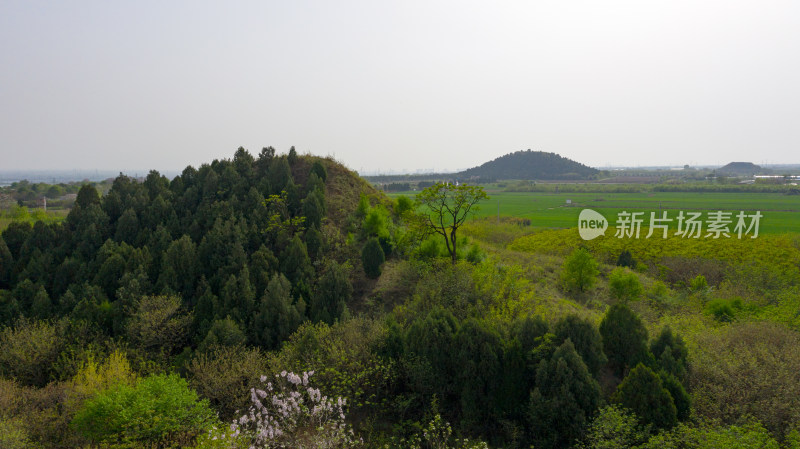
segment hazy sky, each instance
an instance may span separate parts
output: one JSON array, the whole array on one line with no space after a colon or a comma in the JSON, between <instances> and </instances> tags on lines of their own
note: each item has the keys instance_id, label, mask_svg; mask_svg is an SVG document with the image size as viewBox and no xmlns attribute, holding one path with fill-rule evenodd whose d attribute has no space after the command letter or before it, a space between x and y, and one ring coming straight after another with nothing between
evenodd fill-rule
<instances>
[{"instance_id":1,"label":"hazy sky","mask_svg":"<svg viewBox=\"0 0 800 449\"><path fill-rule=\"evenodd\" d=\"M554 152L593 166L618 165L722 164L733 161L800 163L800 2L793 0L538 1L226 1L0 1L0 170L37 168L176 169L231 156L240 145L256 154L265 146L333 156L353 169L366 171L429 168L446 169L467 168L516 150L530 149Z\"/></svg>"}]
</instances>

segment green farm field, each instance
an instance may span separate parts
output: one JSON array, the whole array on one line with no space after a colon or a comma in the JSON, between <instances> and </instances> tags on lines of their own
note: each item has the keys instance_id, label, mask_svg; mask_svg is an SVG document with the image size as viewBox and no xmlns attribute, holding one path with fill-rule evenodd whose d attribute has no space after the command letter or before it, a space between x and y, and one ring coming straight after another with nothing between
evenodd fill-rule
<instances>
[{"instance_id":1,"label":"green farm field","mask_svg":"<svg viewBox=\"0 0 800 449\"><path fill-rule=\"evenodd\" d=\"M499 215L531 219L531 226L546 228L567 228L576 227L580 211L586 208L592 209L604 215L613 226L619 212L645 212L643 226L647 226L651 212L656 212L657 217L661 216L660 211L665 211L672 220L671 227L677 226L675 219L680 211L689 212L703 212L702 220L706 220L706 212L720 211L732 213L733 221L740 211L750 214L758 211L762 214L759 233L800 232L800 197L776 193L689 193L657 192L635 193L562 193L524 192L507 192L486 190L491 199L482 202L475 216L480 217L497 216L499 207ZM404 195L413 198L416 192L406 192L389 195L393 197Z\"/></svg>"}]
</instances>

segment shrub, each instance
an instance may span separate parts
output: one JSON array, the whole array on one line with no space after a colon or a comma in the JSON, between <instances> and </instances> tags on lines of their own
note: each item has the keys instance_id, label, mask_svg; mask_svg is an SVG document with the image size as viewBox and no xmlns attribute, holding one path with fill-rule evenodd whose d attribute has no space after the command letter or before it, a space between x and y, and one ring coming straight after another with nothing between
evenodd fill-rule
<instances>
[{"instance_id":1,"label":"shrub","mask_svg":"<svg viewBox=\"0 0 800 449\"><path fill-rule=\"evenodd\" d=\"M618 300L625 301L630 301L638 299L644 291L637 275L622 267L618 267L613 270L609 276L609 287L611 295Z\"/></svg>"},{"instance_id":2,"label":"shrub","mask_svg":"<svg viewBox=\"0 0 800 449\"><path fill-rule=\"evenodd\" d=\"M381 273L381 266L385 261L385 254L377 238L370 238L362 250L361 258L364 270L367 276L372 279L377 279Z\"/></svg>"},{"instance_id":3,"label":"shrub","mask_svg":"<svg viewBox=\"0 0 800 449\"><path fill-rule=\"evenodd\" d=\"M608 406L601 408L587 429L585 440L576 447L580 449L627 449L636 447L647 440L648 434L647 430L639 425L639 419L633 412L613 404Z\"/></svg>"},{"instance_id":4,"label":"shrub","mask_svg":"<svg viewBox=\"0 0 800 449\"><path fill-rule=\"evenodd\" d=\"M200 396L209 400L211 405L220 413L220 418L225 420L234 418L235 411L244 409L247 404L247 391L257 383L260 376L267 368L267 361L263 354L257 349L234 346L218 346L208 352L199 354L190 362L188 369L190 384Z\"/></svg>"},{"instance_id":5,"label":"shrub","mask_svg":"<svg viewBox=\"0 0 800 449\"><path fill-rule=\"evenodd\" d=\"M566 260L564 264L561 279L563 285L566 291L571 292L583 292L592 287L596 281L596 278L599 273L598 268L598 263L587 250L583 248L579 248L572 253Z\"/></svg>"},{"instance_id":6,"label":"shrub","mask_svg":"<svg viewBox=\"0 0 800 449\"><path fill-rule=\"evenodd\" d=\"M136 302L134 312L127 324L127 333L132 342L143 349L151 351L160 351L167 355L172 353L176 348L180 348L187 342L189 328L192 318L182 313L180 309L182 300L176 296L150 296L143 298Z\"/></svg>"},{"instance_id":7,"label":"shrub","mask_svg":"<svg viewBox=\"0 0 800 449\"><path fill-rule=\"evenodd\" d=\"M665 389L659 376L649 368L640 363L629 373L618 387L612 398L613 401L630 410L638 416L644 423L653 425L658 428L672 428L677 422L677 411L671 395L667 389Z\"/></svg>"},{"instance_id":8,"label":"shrub","mask_svg":"<svg viewBox=\"0 0 800 449\"><path fill-rule=\"evenodd\" d=\"M335 399L323 395L321 391L311 386L308 380L315 372L305 372L300 375L283 371L270 382L266 376L261 377L261 388L253 388L250 392L251 405L246 414L233 421L234 437L243 436L250 441L250 448L349 448L359 446L362 442L356 438L352 429L346 422L344 411L347 401L339 397Z\"/></svg>"},{"instance_id":9,"label":"shrub","mask_svg":"<svg viewBox=\"0 0 800 449\"><path fill-rule=\"evenodd\" d=\"M384 449L420 449L424 448L439 449L488 449L488 445L480 440L456 439L452 438L452 430L450 424L446 421L442 419L441 415L437 413L423 429L419 432L407 439L403 438L394 438L391 443L384 446Z\"/></svg>"},{"instance_id":10,"label":"shrub","mask_svg":"<svg viewBox=\"0 0 800 449\"><path fill-rule=\"evenodd\" d=\"M697 342L697 350L693 351L692 368L689 383L691 387L694 408L698 417L719 420L723 425L740 424L741 417L749 415L755 418L780 440L800 421L800 344L800 337L796 332L775 323L735 323L725 328L723 332L704 335Z\"/></svg>"},{"instance_id":11,"label":"shrub","mask_svg":"<svg viewBox=\"0 0 800 449\"><path fill-rule=\"evenodd\" d=\"M63 342L56 326L43 321L35 321L19 320L14 327L7 327L0 331L0 374L12 377L21 383L27 385L43 386L52 378L54 366L63 346Z\"/></svg>"},{"instance_id":12,"label":"shrub","mask_svg":"<svg viewBox=\"0 0 800 449\"><path fill-rule=\"evenodd\" d=\"M215 346L237 346L246 343L246 336L236 322L228 316L224 319L218 319L213 322L206 336L198 346L198 351L201 352L207 351Z\"/></svg>"},{"instance_id":13,"label":"shrub","mask_svg":"<svg viewBox=\"0 0 800 449\"><path fill-rule=\"evenodd\" d=\"M136 376L124 354L119 351L114 351L102 363L98 363L92 356L83 364L76 375L71 379L69 388L72 394L72 401L67 402L81 401L92 396L117 384L134 385Z\"/></svg>"},{"instance_id":14,"label":"shrub","mask_svg":"<svg viewBox=\"0 0 800 449\"><path fill-rule=\"evenodd\" d=\"M191 443L200 432L208 429L216 419L206 400L199 401L196 393L188 387L188 383L176 375L154 375L141 379L134 385L119 384L90 398L78 412L72 422L74 429L94 442L121 448L152 447L164 448Z\"/></svg>"},{"instance_id":15,"label":"shrub","mask_svg":"<svg viewBox=\"0 0 800 449\"><path fill-rule=\"evenodd\" d=\"M729 299L717 298L708 302L705 307L705 312L714 317L717 321L724 322L732 322L738 313L743 309L744 305L741 298L733 298Z\"/></svg>"},{"instance_id":16,"label":"shrub","mask_svg":"<svg viewBox=\"0 0 800 449\"><path fill-rule=\"evenodd\" d=\"M4 449L36 449L42 446L33 442L28 434L24 424L20 418L6 418L0 417L0 446Z\"/></svg>"},{"instance_id":17,"label":"shrub","mask_svg":"<svg viewBox=\"0 0 800 449\"><path fill-rule=\"evenodd\" d=\"M740 425L722 426L717 427L704 423L694 426L686 424L680 424L670 432L663 432L653 437L646 443L639 449L674 449L681 448L714 449L722 448L731 449L749 449L753 448L766 449L779 449L780 445L758 421L747 421Z\"/></svg>"},{"instance_id":18,"label":"shrub","mask_svg":"<svg viewBox=\"0 0 800 449\"><path fill-rule=\"evenodd\" d=\"M708 283L704 275L701 274L690 280L689 285L690 290L698 293L702 293L708 290Z\"/></svg>"},{"instance_id":19,"label":"shrub","mask_svg":"<svg viewBox=\"0 0 800 449\"><path fill-rule=\"evenodd\" d=\"M626 249L621 252L617 260L616 265L620 267L634 268L636 265L635 261L632 256L629 250Z\"/></svg>"}]
</instances>

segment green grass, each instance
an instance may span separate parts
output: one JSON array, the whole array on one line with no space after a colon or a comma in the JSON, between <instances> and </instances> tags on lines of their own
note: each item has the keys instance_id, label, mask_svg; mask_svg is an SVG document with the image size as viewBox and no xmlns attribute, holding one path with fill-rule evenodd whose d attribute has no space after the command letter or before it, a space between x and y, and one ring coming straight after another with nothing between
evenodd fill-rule
<instances>
[{"instance_id":1,"label":"green grass","mask_svg":"<svg viewBox=\"0 0 800 449\"><path fill-rule=\"evenodd\" d=\"M45 213L40 211L36 214L31 214L22 219L16 219L19 221L26 221L33 223L39 219L43 219L48 222L55 222L64 220L69 213L69 209L51 209ZM0 232L7 228L9 224L16 220L0 212Z\"/></svg>"},{"instance_id":2,"label":"green grass","mask_svg":"<svg viewBox=\"0 0 800 449\"><path fill-rule=\"evenodd\" d=\"M651 212L668 211L668 218L673 218L672 227L678 226L675 220L679 212L703 212L702 219L706 220L705 212L721 210L732 213L732 220L736 221L735 216L740 210L749 213L760 211L762 215L759 232L767 234L790 232L800 232L800 197L776 193L684 193L662 192L632 193L561 193L488 191L490 199L482 202L475 216L480 217L490 217L498 215L498 204L500 215L531 219L532 226L547 228L565 228L576 227L580 211L587 207L604 215L612 226L617 220L617 214L622 211L635 212L645 212L643 226L647 226ZM415 191L390 195L394 197L404 194L413 198ZM572 204L566 203L569 198Z\"/></svg>"}]
</instances>

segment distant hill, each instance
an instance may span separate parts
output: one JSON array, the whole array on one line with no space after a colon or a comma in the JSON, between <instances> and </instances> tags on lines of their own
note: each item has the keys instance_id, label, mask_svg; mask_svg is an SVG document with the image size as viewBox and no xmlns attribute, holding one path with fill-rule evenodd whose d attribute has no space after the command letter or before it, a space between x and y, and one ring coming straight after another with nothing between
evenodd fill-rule
<instances>
[{"instance_id":1,"label":"distant hill","mask_svg":"<svg viewBox=\"0 0 800 449\"><path fill-rule=\"evenodd\" d=\"M584 165L554 153L527 150L508 154L476 167L463 171L457 175L461 177L468 178L476 177L487 179L560 180L587 179L597 174L599 170Z\"/></svg>"},{"instance_id":2,"label":"distant hill","mask_svg":"<svg viewBox=\"0 0 800 449\"><path fill-rule=\"evenodd\" d=\"M746 175L748 176L753 175L762 171L762 167L761 167L750 162L732 162L716 170L719 173L741 175Z\"/></svg>"}]
</instances>

